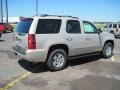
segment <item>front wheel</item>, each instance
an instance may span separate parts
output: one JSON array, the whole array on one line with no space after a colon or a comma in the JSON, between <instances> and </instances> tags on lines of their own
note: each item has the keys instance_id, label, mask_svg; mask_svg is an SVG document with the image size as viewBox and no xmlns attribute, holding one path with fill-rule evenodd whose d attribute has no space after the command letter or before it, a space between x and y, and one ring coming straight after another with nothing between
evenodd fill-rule
<instances>
[{"instance_id":1,"label":"front wheel","mask_svg":"<svg viewBox=\"0 0 120 90\"><path fill-rule=\"evenodd\" d=\"M49 69L53 71L57 71L63 69L65 67L67 59L67 55L65 51L61 49L55 49L57 50L53 50L49 55L46 63Z\"/></svg>"},{"instance_id":2,"label":"front wheel","mask_svg":"<svg viewBox=\"0 0 120 90\"><path fill-rule=\"evenodd\" d=\"M105 58L110 58L112 56L113 52L113 47L114 47L112 43L106 43L104 47L102 52L102 56Z\"/></svg>"}]
</instances>

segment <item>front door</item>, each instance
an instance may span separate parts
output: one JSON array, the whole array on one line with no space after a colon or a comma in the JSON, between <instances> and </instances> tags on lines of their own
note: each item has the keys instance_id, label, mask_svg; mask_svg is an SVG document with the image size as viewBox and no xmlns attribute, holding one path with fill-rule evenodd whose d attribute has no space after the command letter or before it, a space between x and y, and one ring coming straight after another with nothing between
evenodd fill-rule
<instances>
[{"instance_id":1,"label":"front door","mask_svg":"<svg viewBox=\"0 0 120 90\"><path fill-rule=\"evenodd\" d=\"M91 22L83 21L84 32L85 36L86 44L85 43L86 47L86 52L89 53L100 51L100 47L101 48L100 46L101 45L100 41L101 43L99 33L98 34L97 29L93 24L89 23Z\"/></svg>"}]
</instances>

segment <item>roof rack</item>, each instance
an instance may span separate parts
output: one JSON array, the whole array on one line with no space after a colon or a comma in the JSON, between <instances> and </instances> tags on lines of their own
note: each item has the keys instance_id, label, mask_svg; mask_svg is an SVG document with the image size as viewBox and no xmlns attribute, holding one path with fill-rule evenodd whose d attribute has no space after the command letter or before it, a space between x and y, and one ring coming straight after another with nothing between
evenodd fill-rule
<instances>
[{"instance_id":1,"label":"roof rack","mask_svg":"<svg viewBox=\"0 0 120 90\"><path fill-rule=\"evenodd\" d=\"M67 17L79 19L78 17L75 17L67 15L54 15L42 14L37 14L39 15L35 15L33 16L38 16L45 17L50 16L63 17Z\"/></svg>"}]
</instances>

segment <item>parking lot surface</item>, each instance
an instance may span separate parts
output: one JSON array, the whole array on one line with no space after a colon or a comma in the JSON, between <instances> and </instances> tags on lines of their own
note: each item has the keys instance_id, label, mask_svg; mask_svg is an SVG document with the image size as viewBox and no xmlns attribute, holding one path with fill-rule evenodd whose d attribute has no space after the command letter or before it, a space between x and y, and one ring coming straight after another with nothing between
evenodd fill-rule
<instances>
[{"instance_id":1,"label":"parking lot surface","mask_svg":"<svg viewBox=\"0 0 120 90\"><path fill-rule=\"evenodd\" d=\"M84 58L80 58L75 60L68 61L66 69L60 71L54 72L49 71L45 65L43 64L45 63L32 63L22 59L18 58L18 56L14 55L12 51L11 47L14 41L13 40L13 33L5 33L7 34L3 34L2 38L0 38L0 90L120 90L120 44L120 39L116 39L116 46L114 50L114 54L113 57L106 59L101 58L98 56L93 56Z\"/></svg>"}]
</instances>

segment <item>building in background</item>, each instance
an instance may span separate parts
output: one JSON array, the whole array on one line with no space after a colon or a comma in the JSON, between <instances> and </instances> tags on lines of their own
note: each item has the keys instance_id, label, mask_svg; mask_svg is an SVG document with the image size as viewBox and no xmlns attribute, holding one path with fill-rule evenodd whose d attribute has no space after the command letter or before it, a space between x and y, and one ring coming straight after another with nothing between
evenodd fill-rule
<instances>
[{"instance_id":1,"label":"building in background","mask_svg":"<svg viewBox=\"0 0 120 90\"><path fill-rule=\"evenodd\" d=\"M8 23L11 24L17 24L20 20L22 17L8 17ZM3 17L3 22L6 23L6 17Z\"/></svg>"}]
</instances>

